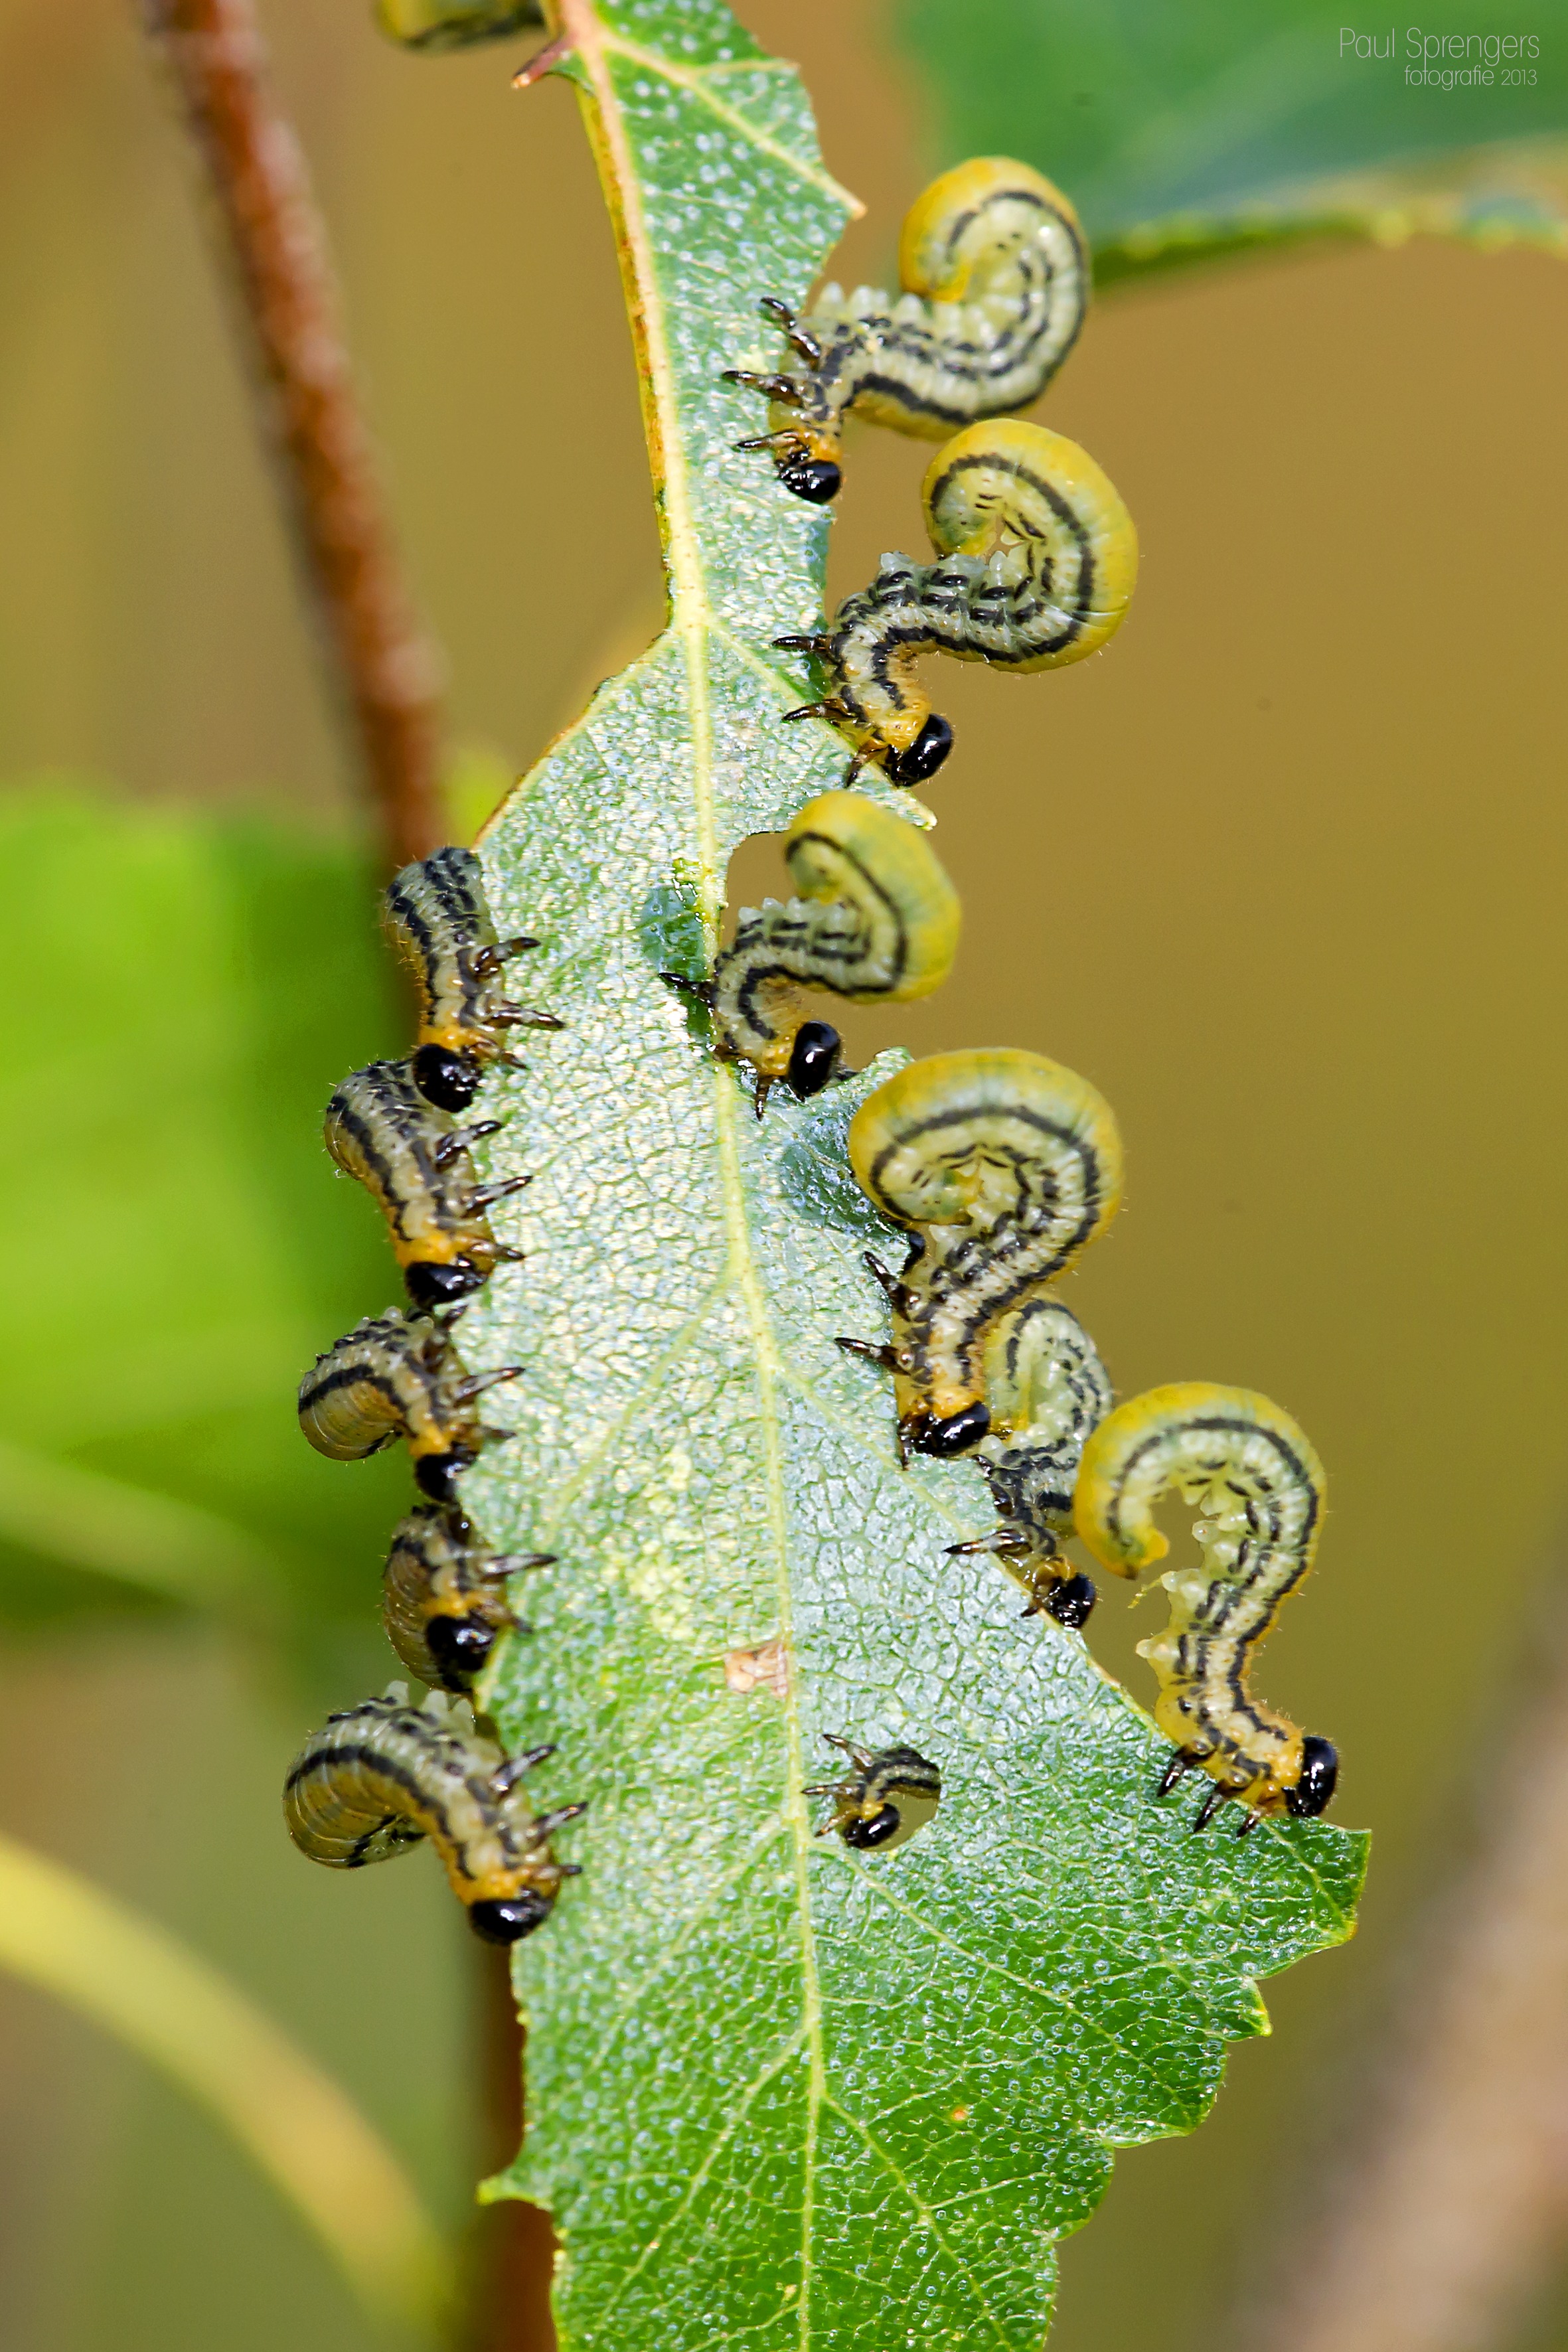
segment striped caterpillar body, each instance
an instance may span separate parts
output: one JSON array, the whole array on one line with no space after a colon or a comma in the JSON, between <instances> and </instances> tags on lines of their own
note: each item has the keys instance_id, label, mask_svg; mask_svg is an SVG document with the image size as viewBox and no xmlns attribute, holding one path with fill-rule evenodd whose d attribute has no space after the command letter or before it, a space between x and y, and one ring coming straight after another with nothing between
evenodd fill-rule
<instances>
[{"instance_id":1,"label":"striped caterpillar body","mask_svg":"<svg viewBox=\"0 0 1568 2352\"><path fill-rule=\"evenodd\" d=\"M734 940L716 960L711 982L701 986L665 974L711 1006L719 1057L748 1062L757 1074L756 1103L760 1117L772 1085L785 1080L798 1097L815 1095L838 1072L842 1040L830 1024L806 1019L798 994L802 987L823 988L857 1002L908 1002L927 994L948 977L961 924L958 896L921 832L859 794L834 791L811 801L794 820L784 837L784 857L799 897L741 910Z\"/></svg>"},{"instance_id":2,"label":"striped caterpillar body","mask_svg":"<svg viewBox=\"0 0 1568 2352\"><path fill-rule=\"evenodd\" d=\"M493 1555L474 1548L470 1525L459 1516L432 1506L418 1506L395 1530L383 1580L383 1617L389 1640L401 1661L423 1682L462 1693L488 1661L499 1633L508 1630L529 1631L512 1612L504 1587L511 1575L554 1565L555 1555Z\"/></svg>"},{"instance_id":3,"label":"striped caterpillar body","mask_svg":"<svg viewBox=\"0 0 1568 2352\"><path fill-rule=\"evenodd\" d=\"M1202 1829L1223 1802L1232 1798L1248 1809L1238 1833L1269 1815L1317 1816L1334 1794L1338 1759L1329 1740L1307 1734L1253 1697L1247 1685L1254 1652L1312 1565L1324 1505L1325 1475L1312 1446L1292 1419L1261 1394L1204 1381L1162 1387L1125 1402L1102 1422L1085 1446L1076 1498L1077 1530L1098 1560L1119 1576L1134 1578L1170 1549L1152 1517L1158 1499L1172 1489L1203 1514L1194 1531L1204 1549L1201 1567L1165 1574L1173 1612L1165 1631L1139 1646L1161 1685L1154 1719L1178 1748L1159 1789L1163 1796L1190 1768L1202 1767L1215 1784L1194 1825Z\"/></svg>"},{"instance_id":4,"label":"striped caterpillar body","mask_svg":"<svg viewBox=\"0 0 1568 2352\"><path fill-rule=\"evenodd\" d=\"M1044 1611L1064 1625L1082 1626L1095 1605L1096 1587L1062 1555L1061 1540L1073 1532L1074 1493L1085 1441L1111 1409L1112 1390L1095 1347L1074 1314L1058 1299L1047 1296L1029 1298L996 1324L984 1352L984 1392L992 1433L976 1448L976 1462L988 1482L1001 1524L988 1536L950 1548L950 1557L993 1553L1026 1574L1030 1596L1026 1615Z\"/></svg>"},{"instance_id":5,"label":"striped caterpillar body","mask_svg":"<svg viewBox=\"0 0 1568 2352\"><path fill-rule=\"evenodd\" d=\"M1082 324L1089 292L1089 258L1075 211L1058 189L1026 164L1003 158L980 158L950 170L925 190L905 219L900 252L900 297L862 289L847 299L829 286L811 310L798 318L776 297L763 302L763 313L782 330L801 365L778 374L727 370L726 380L767 395L773 404L768 433L739 442L739 449L771 447L784 487L814 504L831 500L841 485L842 423L849 411L910 435L940 439L976 419L1003 415L1027 406L1039 395L1070 351Z\"/></svg>"},{"instance_id":6,"label":"striped caterpillar body","mask_svg":"<svg viewBox=\"0 0 1568 2352\"><path fill-rule=\"evenodd\" d=\"M454 1172L453 1162L467 1153L473 1140L497 1131L500 1121L484 1121L465 1129L429 1103L416 1086L409 1062L380 1062L351 1076L333 1092L326 1113L323 1139L338 1166L369 1189L385 1217L409 1295L416 1306L426 1309L454 1303L477 1290L501 1259L520 1259L523 1253L497 1242L486 1220L489 1205L523 1189L527 1177L482 1187Z\"/></svg>"},{"instance_id":7,"label":"striped caterpillar body","mask_svg":"<svg viewBox=\"0 0 1568 2352\"><path fill-rule=\"evenodd\" d=\"M837 1734L824 1737L850 1759L854 1769L837 1782L807 1787L805 1795L832 1797L834 1815L816 1832L819 1837L837 1832L846 1844L855 1849L889 1851L912 1838L934 1816L942 1798L941 1769L910 1748L896 1747L869 1754Z\"/></svg>"},{"instance_id":8,"label":"striped caterpillar body","mask_svg":"<svg viewBox=\"0 0 1568 2352\"><path fill-rule=\"evenodd\" d=\"M490 1942L511 1943L533 1932L550 1914L563 1881L579 1869L554 1861L548 1843L551 1833L584 1811L577 1803L536 1817L521 1785L526 1773L554 1752L547 1746L507 1761L495 1745L474 1735L468 1710L433 1691L420 1706L410 1705L405 1686L394 1685L385 1696L331 1716L292 1764L285 1784L285 1816L290 1837L307 1857L331 1868L354 1868L392 1858L428 1837L476 1933Z\"/></svg>"},{"instance_id":9,"label":"striped caterpillar body","mask_svg":"<svg viewBox=\"0 0 1568 2352\"><path fill-rule=\"evenodd\" d=\"M1120 1202L1122 1150L1114 1117L1098 1089L1056 1062L1017 1048L955 1052L908 1065L866 1100L848 1129L848 1153L858 1182L881 1213L915 1233L910 1256L898 1278L872 1256L867 1260L894 1314L892 1341L882 1349L841 1339L894 1373L900 1446L946 1457L975 1444L991 1428L985 1381L986 1346L1002 1318L1066 1271L1085 1245L1105 1229Z\"/></svg>"},{"instance_id":10,"label":"striped caterpillar body","mask_svg":"<svg viewBox=\"0 0 1568 2352\"><path fill-rule=\"evenodd\" d=\"M521 1367L510 1366L471 1376L460 1374L445 1329L438 1321L393 1313L365 1319L317 1360L300 1386L299 1414L301 1429L316 1450L336 1460L363 1459L401 1437L408 1443L416 1484L430 1499L444 1504L455 1499L454 1479L472 1464L483 1444L511 1434L477 1422L469 1407L486 1389L520 1376Z\"/></svg>"},{"instance_id":11,"label":"striped caterpillar body","mask_svg":"<svg viewBox=\"0 0 1568 2352\"><path fill-rule=\"evenodd\" d=\"M415 978L420 996L420 1020L412 1066L416 1083L428 1100L445 1110L460 1110L474 1097L487 1061L500 1060L521 1067L505 1050L505 1032L521 1025L558 1031L563 1024L552 1015L515 1003L495 993L490 984L510 960L539 943L527 936L499 940L484 896L479 861L469 849L447 846L398 872L384 897L388 926Z\"/></svg>"},{"instance_id":12,"label":"striped caterpillar body","mask_svg":"<svg viewBox=\"0 0 1568 2352\"><path fill-rule=\"evenodd\" d=\"M887 554L871 586L847 598L825 630L775 638L775 646L816 656L830 681L826 698L785 714L791 719L825 716L842 725L858 746L846 782L868 760L879 760L891 782L910 786L932 776L952 750L952 730L914 674L922 656L939 652L1022 674L1074 664L1101 647L1121 624L1137 578L1137 537L1129 514L1109 478L1076 443L1037 425L1000 419L969 427L937 455L926 475L922 498L937 562L924 567L900 554Z\"/></svg>"}]
</instances>

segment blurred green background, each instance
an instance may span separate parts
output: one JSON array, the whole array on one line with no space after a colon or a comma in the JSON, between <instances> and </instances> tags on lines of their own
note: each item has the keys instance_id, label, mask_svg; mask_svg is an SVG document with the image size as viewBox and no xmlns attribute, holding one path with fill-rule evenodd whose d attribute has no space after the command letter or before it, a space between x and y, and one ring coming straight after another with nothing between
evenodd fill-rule
<instances>
[{"instance_id":1,"label":"blurred green background","mask_svg":"<svg viewBox=\"0 0 1568 2352\"><path fill-rule=\"evenodd\" d=\"M1216 2116L1195 2137L1124 2155L1100 2217L1067 2249L1056 2352L1100 2352L1157 2328L1169 2352L1211 2346L1240 2270L1289 2218L1257 2191L1289 2150L1354 2127L1362 2076L1347 2062L1405 1925L1475 1806L1546 1585L1559 1581L1568 1486L1563 737L1561 534L1568 278L1543 252L1333 247L1121 292L1101 308L1043 412L1102 462L1137 517L1146 564L1131 622L1106 658L1028 684L945 665L941 687L960 745L933 797L968 928L958 973L929 1006L850 1024L856 1045L1026 1044L1089 1073L1116 1104L1130 1157L1128 1207L1073 1293L1123 1391L1189 1376L1258 1385L1300 1416L1331 1469L1332 1515L1315 1584L1269 1646L1266 1690L1342 1748L1341 1819L1378 1832L1361 1939L1271 1987L1274 2040L1238 2051ZM479 2163L478 1990L461 1926L426 1860L344 1882L300 1865L277 1818L280 1769L311 1717L390 1671L374 1615L378 1548L403 1491L395 1465L344 1472L299 1445L291 1385L311 1353L395 1287L370 1203L332 1180L316 1126L330 1084L399 1034L349 760L321 683L211 261L191 162L121 0L11 0L0 37L0 766L10 908L7 1441L26 1507L0 1506L0 1824L174 1926L260 2000L350 2089L454 2225ZM571 97L508 90L509 49L426 63L389 50L345 0L269 0L265 23L334 235L358 367L419 593L448 652L454 741L515 771L658 625L657 547L611 241ZM346 2352L379 2338L292 2218L203 2116L72 2015L0 1978L0 2332L24 2352L205 2346ZM953 10L743 0L757 37L805 66L830 166L868 202L837 274L885 281L903 208L948 151L912 47ZM79 1489L49 1482L60 1466L179 1496L208 1515L193 1614L107 1559L65 1564ZM863 583L884 546L919 549L921 446L860 435L833 545L830 598ZM1095 1654L1146 1698L1137 1619L1110 1593L1091 1628ZM1526 2308L1506 2352L1563 2341L1558 2294ZM775 850L743 850L731 902L778 888ZM1162 201L1202 191L1168 142Z\"/></svg>"}]
</instances>

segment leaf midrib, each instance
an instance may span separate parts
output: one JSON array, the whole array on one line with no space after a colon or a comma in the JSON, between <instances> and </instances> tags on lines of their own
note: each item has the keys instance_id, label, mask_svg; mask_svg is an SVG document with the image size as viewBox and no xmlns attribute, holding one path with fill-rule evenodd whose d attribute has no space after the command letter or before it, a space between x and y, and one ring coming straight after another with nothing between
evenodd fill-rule
<instances>
[{"instance_id":1,"label":"leaf midrib","mask_svg":"<svg viewBox=\"0 0 1568 2352\"><path fill-rule=\"evenodd\" d=\"M704 641L716 622L707 599L662 299L637 180L605 57L623 46L605 35L588 0L559 0L562 30L573 36L598 120L589 126L622 231L620 257L646 390L644 410L658 503L673 629L682 639L690 698L695 824L701 872L700 906L710 956L716 948L723 899L712 792L712 738ZM757 1370L758 1412L764 1450L763 1475L779 1601L778 1634L793 1659L794 1635L783 1469L775 1391L780 1370L778 1350L748 1226L736 1125L740 1100L731 1072L714 1063L710 1071L730 1260L749 1318ZM791 1692L784 1706L791 1793L789 1807L802 1948L803 2033L808 2053L807 2114L803 2161L799 2342L809 2347L817 2120L826 2091L819 1975L811 1913L808 1865L810 1834L799 1720Z\"/></svg>"}]
</instances>

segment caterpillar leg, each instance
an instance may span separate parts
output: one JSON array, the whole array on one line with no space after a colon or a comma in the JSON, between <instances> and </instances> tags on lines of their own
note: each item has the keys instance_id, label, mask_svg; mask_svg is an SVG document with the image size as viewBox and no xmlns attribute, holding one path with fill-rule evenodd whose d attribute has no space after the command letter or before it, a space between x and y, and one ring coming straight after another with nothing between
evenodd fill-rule
<instances>
[{"instance_id":1,"label":"caterpillar leg","mask_svg":"<svg viewBox=\"0 0 1568 2352\"><path fill-rule=\"evenodd\" d=\"M793 723L814 718L828 719L841 723L848 720L848 713L840 703L830 698L797 707L781 714L781 723Z\"/></svg>"},{"instance_id":2,"label":"caterpillar leg","mask_svg":"<svg viewBox=\"0 0 1568 2352\"><path fill-rule=\"evenodd\" d=\"M821 368L825 353L819 340L798 322L795 315L781 299L766 296L758 303L761 315L781 330L794 351L814 369Z\"/></svg>"},{"instance_id":3,"label":"caterpillar leg","mask_svg":"<svg viewBox=\"0 0 1568 2352\"><path fill-rule=\"evenodd\" d=\"M876 1344L844 1336L837 1336L834 1343L847 1353L858 1355L873 1363L881 1370L892 1372L900 1369L897 1352L890 1343Z\"/></svg>"},{"instance_id":4,"label":"caterpillar leg","mask_svg":"<svg viewBox=\"0 0 1568 2352\"><path fill-rule=\"evenodd\" d=\"M787 375L731 369L721 371L721 381L758 393L782 405L800 406L803 400L803 388L796 379Z\"/></svg>"},{"instance_id":5,"label":"caterpillar leg","mask_svg":"<svg viewBox=\"0 0 1568 2352\"><path fill-rule=\"evenodd\" d=\"M1200 1759L1178 1748L1170 1761L1154 1791L1156 1799L1163 1799L1171 1794L1186 1773L1196 1767Z\"/></svg>"},{"instance_id":6,"label":"caterpillar leg","mask_svg":"<svg viewBox=\"0 0 1568 2352\"><path fill-rule=\"evenodd\" d=\"M1224 1803L1231 1800L1232 1792L1221 1784L1215 1783L1211 1789L1192 1824L1193 1833L1205 1830Z\"/></svg>"},{"instance_id":7,"label":"caterpillar leg","mask_svg":"<svg viewBox=\"0 0 1568 2352\"><path fill-rule=\"evenodd\" d=\"M707 981L695 981L681 973L668 970L661 970L658 975L667 984L710 1010L714 1002L714 991L712 983Z\"/></svg>"}]
</instances>

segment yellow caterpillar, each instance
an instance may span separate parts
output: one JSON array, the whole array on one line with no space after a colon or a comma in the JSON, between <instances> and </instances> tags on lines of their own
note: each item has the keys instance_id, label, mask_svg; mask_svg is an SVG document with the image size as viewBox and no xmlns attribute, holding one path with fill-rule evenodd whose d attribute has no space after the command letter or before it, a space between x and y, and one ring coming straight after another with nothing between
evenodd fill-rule
<instances>
[{"instance_id":1,"label":"yellow caterpillar","mask_svg":"<svg viewBox=\"0 0 1568 2352\"><path fill-rule=\"evenodd\" d=\"M992 1534L950 1548L950 1557L994 1553L1025 1573L1030 1595L1026 1615L1044 1611L1065 1626L1082 1626L1098 1598L1093 1582L1062 1556L1061 1539L1073 1532L1074 1493L1085 1442L1112 1407L1112 1390L1092 1341L1068 1307L1051 1296L1036 1296L1012 1310L994 1327L985 1349L983 1372L991 1433L976 1448L976 1464L988 1480L1000 1524Z\"/></svg>"},{"instance_id":2,"label":"yellow caterpillar","mask_svg":"<svg viewBox=\"0 0 1568 2352\"><path fill-rule=\"evenodd\" d=\"M1292 1418L1258 1393L1204 1381L1157 1388L1118 1407L1091 1435L1084 1450L1075 1506L1077 1530L1098 1561L1118 1575L1132 1579L1169 1551L1152 1515L1160 1497L1172 1489L1203 1514L1194 1531L1204 1549L1201 1566L1164 1575L1173 1612L1165 1632L1139 1645L1161 1685L1154 1718L1178 1749L1159 1787L1163 1796L1194 1766L1203 1769L1215 1783L1194 1825L1202 1828L1230 1798L1247 1807L1240 1835L1268 1815L1317 1816L1331 1801L1337 1778L1338 1755L1328 1739L1307 1734L1255 1698L1247 1687L1254 1652L1312 1565L1324 1506L1325 1475L1312 1447Z\"/></svg>"},{"instance_id":3,"label":"yellow caterpillar","mask_svg":"<svg viewBox=\"0 0 1568 2352\"><path fill-rule=\"evenodd\" d=\"M499 996L490 984L514 956L539 945L531 936L499 940L484 895L479 861L468 849L448 845L400 870L385 892L387 926L416 982L420 998L420 1019L412 1066L416 1082L428 1100L444 1109L459 1110L471 1100L489 1060L521 1066L505 1049L505 1033L520 1025L558 1031L563 1024L552 1015Z\"/></svg>"},{"instance_id":4,"label":"yellow caterpillar","mask_svg":"<svg viewBox=\"0 0 1568 2352\"><path fill-rule=\"evenodd\" d=\"M826 1739L849 1758L854 1769L835 1783L812 1786L803 1791L807 1796L829 1796L835 1801L833 1815L816 1833L820 1836L836 1832L853 1849L889 1851L912 1838L936 1814L942 1797L941 1769L912 1748L900 1746L869 1754L839 1735L827 1734Z\"/></svg>"},{"instance_id":5,"label":"yellow caterpillar","mask_svg":"<svg viewBox=\"0 0 1568 2352\"><path fill-rule=\"evenodd\" d=\"M848 1152L857 1181L879 1211L916 1235L900 1277L867 1257L893 1309L893 1339L881 1349L853 1339L838 1343L894 1372L900 1446L947 1457L977 1443L991 1428L984 1370L987 1342L1002 1318L1062 1273L1109 1223L1121 1201L1121 1146L1114 1117L1098 1089L1058 1063L1019 1048L953 1052L910 1064L870 1095L849 1126Z\"/></svg>"},{"instance_id":6,"label":"yellow caterpillar","mask_svg":"<svg viewBox=\"0 0 1568 2352\"><path fill-rule=\"evenodd\" d=\"M420 1706L410 1705L405 1685L393 1685L385 1696L329 1717L291 1766L285 1783L285 1819L292 1840L309 1858L329 1867L355 1868L394 1857L428 1838L438 1853L474 1931L488 1941L510 1944L533 1932L549 1916L563 1881L579 1874L577 1865L557 1863L549 1851L549 1835L586 1810L574 1803L536 1817L521 1785L526 1774L555 1752L547 1745L509 1760L489 1742L475 1736L469 1711L433 1691Z\"/></svg>"},{"instance_id":7,"label":"yellow caterpillar","mask_svg":"<svg viewBox=\"0 0 1568 2352\"><path fill-rule=\"evenodd\" d=\"M797 814L784 836L784 857L799 897L741 910L734 941L719 954L710 982L698 984L668 971L663 977L710 1006L719 1058L746 1061L757 1073L756 1107L760 1118L773 1084L786 1081L797 1097L816 1095L838 1072L842 1040L829 1023L806 1019L798 992L804 987L825 989L857 1002L907 1002L927 994L948 976L961 928L959 901L946 875L920 831L859 794L835 791L814 799Z\"/></svg>"},{"instance_id":8,"label":"yellow caterpillar","mask_svg":"<svg viewBox=\"0 0 1568 2352\"><path fill-rule=\"evenodd\" d=\"M1022 409L1037 398L1069 352L1082 325L1089 292L1089 257L1077 215L1063 194L1030 166L1005 158L980 158L950 170L925 190L905 219L900 251L900 297L862 288L848 298L830 285L808 312L797 317L776 297L763 300L762 313L782 330L802 366L777 373L726 370L725 380L764 394L774 404L769 433L737 443L739 449L771 448L784 487L814 504L830 500L840 488L843 420L850 411L908 434L941 439L971 421Z\"/></svg>"},{"instance_id":9,"label":"yellow caterpillar","mask_svg":"<svg viewBox=\"0 0 1568 2352\"><path fill-rule=\"evenodd\" d=\"M326 1146L340 1168L367 1187L385 1217L409 1295L416 1305L427 1309L454 1303L479 1289L499 1261L521 1259L522 1252L495 1241L485 1213L493 1203L523 1189L527 1176L491 1185L479 1186L454 1172L452 1163L467 1153L474 1140L496 1132L500 1122L487 1119L464 1129L425 1098L407 1062L379 1062L352 1075L334 1090L322 1129Z\"/></svg>"},{"instance_id":10,"label":"yellow caterpillar","mask_svg":"<svg viewBox=\"0 0 1568 2352\"><path fill-rule=\"evenodd\" d=\"M383 1618L389 1639L400 1660L424 1683L462 1692L488 1660L499 1633L507 1630L529 1631L510 1610L504 1587L512 1575L554 1565L555 1555L493 1555L476 1549L469 1523L459 1515L426 1504L416 1508L395 1529L383 1579Z\"/></svg>"},{"instance_id":11,"label":"yellow caterpillar","mask_svg":"<svg viewBox=\"0 0 1568 2352\"><path fill-rule=\"evenodd\" d=\"M429 1318L408 1318L395 1312L364 1320L318 1359L299 1389L299 1417L302 1432L318 1452L336 1460L363 1459L402 1437L408 1443L416 1483L433 1502L450 1503L456 1499L455 1478L474 1462L482 1444L511 1434L479 1423L468 1408L489 1387L520 1376L522 1367L510 1366L470 1376L460 1375L444 1325Z\"/></svg>"},{"instance_id":12,"label":"yellow caterpillar","mask_svg":"<svg viewBox=\"0 0 1568 2352\"><path fill-rule=\"evenodd\" d=\"M857 746L846 782L868 761L878 760L892 782L911 786L931 778L952 750L952 730L914 673L921 657L935 651L1021 674L1073 664L1103 646L1123 620L1136 580L1139 547L1131 517L1108 477L1077 444L1037 425L1005 419L972 425L936 456L925 478L922 501L937 562L923 566L900 554L887 554L871 586L848 597L824 630L774 639L777 647L813 654L828 676L827 696L784 714L788 719L829 717L847 730Z\"/></svg>"}]
</instances>

